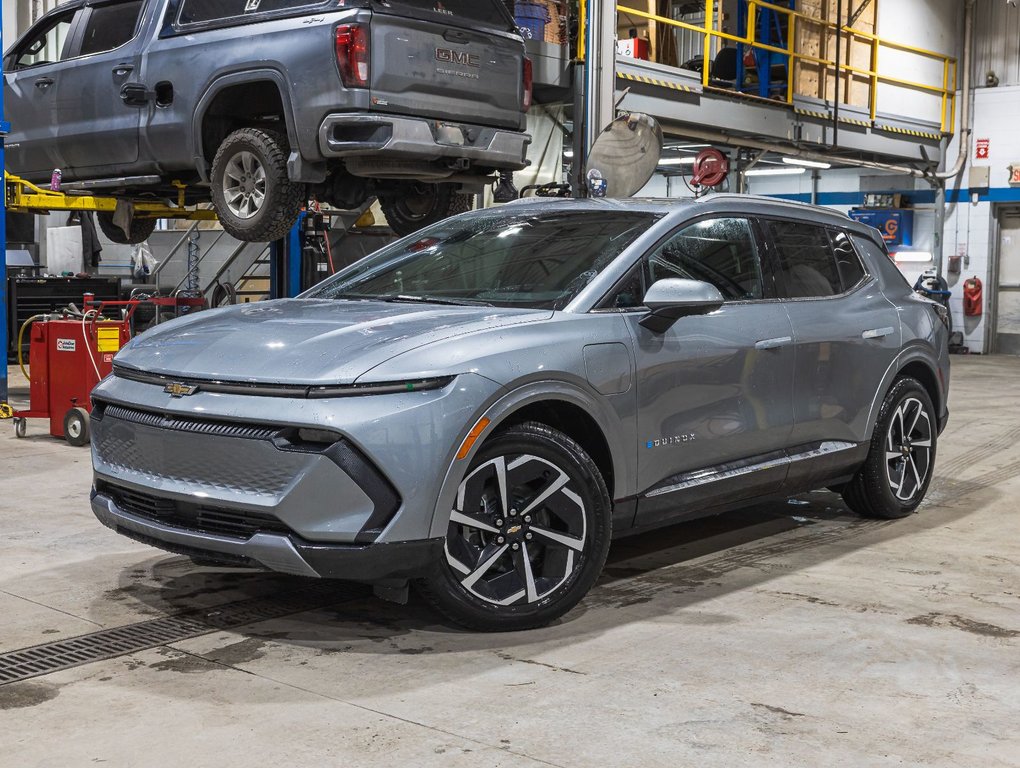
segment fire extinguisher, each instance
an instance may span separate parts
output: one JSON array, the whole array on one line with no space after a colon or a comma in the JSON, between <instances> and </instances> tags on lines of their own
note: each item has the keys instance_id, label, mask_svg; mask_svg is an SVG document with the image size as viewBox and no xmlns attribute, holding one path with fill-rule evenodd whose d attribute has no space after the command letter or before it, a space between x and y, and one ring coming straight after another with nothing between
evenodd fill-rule
<instances>
[{"instance_id":1,"label":"fire extinguisher","mask_svg":"<svg viewBox=\"0 0 1020 768\"><path fill-rule=\"evenodd\" d=\"M964 282L963 296L964 310L965 316L981 316L983 312L983 289L982 282L976 275Z\"/></svg>"}]
</instances>

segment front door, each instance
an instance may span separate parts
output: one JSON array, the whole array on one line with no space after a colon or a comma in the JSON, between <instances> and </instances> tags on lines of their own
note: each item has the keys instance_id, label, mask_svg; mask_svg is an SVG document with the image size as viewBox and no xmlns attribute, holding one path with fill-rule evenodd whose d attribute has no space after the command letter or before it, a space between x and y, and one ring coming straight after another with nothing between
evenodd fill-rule
<instances>
[{"instance_id":1,"label":"front door","mask_svg":"<svg viewBox=\"0 0 1020 768\"><path fill-rule=\"evenodd\" d=\"M641 526L703 514L709 504L716 505L779 489L786 475L783 453L792 427L793 352L791 324L781 303L773 299L748 219L730 217L707 219L686 225L645 257L645 286L664 278L696 279L714 284L727 300L721 309L708 315L681 318L666 333L655 333L639 325L642 312L627 314L634 340L637 375L638 474L640 493L636 525Z\"/></svg>"},{"instance_id":2,"label":"front door","mask_svg":"<svg viewBox=\"0 0 1020 768\"><path fill-rule=\"evenodd\" d=\"M47 16L38 22L4 60L4 98L6 117L12 127L5 141L7 170L35 182L48 179L55 168L62 168L64 163L57 149L57 111L60 82L67 71L60 62L67 57L70 34L76 11L72 10Z\"/></svg>"},{"instance_id":3,"label":"front door","mask_svg":"<svg viewBox=\"0 0 1020 768\"><path fill-rule=\"evenodd\" d=\"M1020 355L1020 210L1011 210L1002 213L1000 217L1000 232L998 270L998 282L996 295L995 340L995 352L1006 354Z\"/></svg>"},{"instance_id":4,"label":"front door","mask_svg":"<svg viewBox=\"0 0 1020 768\"><path fill-rule=\"evenodd\" d=\"M59 147L68 171L76 179L130 174L139 154L139 132L142 116L150 104L133 105L126 103L122 96L123 86L137 81L140 43L136 33L143 0L120 0L88 8L82 22L83 29L76 52L77 60L62 76L59 113Z\"/></svg>"}]
</instances>

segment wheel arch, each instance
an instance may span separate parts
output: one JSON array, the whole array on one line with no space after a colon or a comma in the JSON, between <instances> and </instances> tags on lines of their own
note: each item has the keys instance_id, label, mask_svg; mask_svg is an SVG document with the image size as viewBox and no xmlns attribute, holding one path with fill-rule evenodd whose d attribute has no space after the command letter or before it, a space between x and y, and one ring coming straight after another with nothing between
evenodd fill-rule
<instances>
[{"instance_id":1,"label":"wheel arch","mask_svg":"<svg viewBox=\"0 0 1020 768\"><path fill-rule=\"evenodd\" d=\"M866 435L867 441L872 438L882 404L887 394L897 379L904 376L909 376L918 380L930 396L940 427L943 426L944 403L943 389L940 385L937 364L931 360L933 353L918 347L913 347L902 352L890 365L875 395L869 414Z\"/></svg>"},{"instance_id":2,"label":"wheel arch","mask_svg":"<svg viewBox=\"0 0 1020 768\"><path fill-rule=\"evenodd\" d=\"M619 445L614 445L607 436L622 433L622 427L609 408L602 406L596 398L578 386L564 382L535 382L506 394L488 407L473 423L465 427L464 436L485 418L488 422L467 454L461 459L454 459L448 470L438 497L431 528L431 537L445 536L448 519L458 488L474 456L491 436L510 426L527 421L538 421L563 432L580 444L590 456L603 475L611 500L626 494L628 466L624 452ZM570 419L577 419L576 423L570 423Z\"/></svg>"},{"instance_id":3,"label":"wheel arch","mask_svg":"<svg viewBox=\"0 0 1020 768\"><path fill-rule=\"evenodd\" d=\"M257 124L256 117L261 114L277 114L281 117L290 148L287 164L289 177L295 181L320 182L325 179L325 165L321 168L303 159L298 144L298 135L291 94L285 77L275 69L265 68L223 75L211 83L196 106L192 127L194 140L193 161L202 182L209 182L212 160L220 143L229 133L238 128ZM252 108L255 93L267 97L266 110ZM231 119L223 125L215 125L216 113L222 107ZM242 104L244 109L230 108L235 104Z\"/></svg>"}]
</instances>

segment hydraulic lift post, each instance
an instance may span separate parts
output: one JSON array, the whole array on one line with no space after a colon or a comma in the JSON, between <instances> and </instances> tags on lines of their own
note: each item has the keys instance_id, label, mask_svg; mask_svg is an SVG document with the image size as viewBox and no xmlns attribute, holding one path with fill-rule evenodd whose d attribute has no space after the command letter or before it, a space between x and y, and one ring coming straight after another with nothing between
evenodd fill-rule
<instances>
[{"instance_id":1,"label":"hydraulic lift post","mask_svg":"<svg viewBox=\"0 0 1020 768\"><path fill-rule=\"evenodd\" d=\"M0 408L5 407L8 399L8 373L7 356L8 342L7 335L8 309L6 255L6 179L0 197L0 350L3 356L3 363L0 369ZM9 131L9 125L4 119L3 87L0 83L0 171L5 167L4 145L5 137ZM3 34L3 22L0 18L0 53L4 51Z\"/></svg>"}]
</instances>

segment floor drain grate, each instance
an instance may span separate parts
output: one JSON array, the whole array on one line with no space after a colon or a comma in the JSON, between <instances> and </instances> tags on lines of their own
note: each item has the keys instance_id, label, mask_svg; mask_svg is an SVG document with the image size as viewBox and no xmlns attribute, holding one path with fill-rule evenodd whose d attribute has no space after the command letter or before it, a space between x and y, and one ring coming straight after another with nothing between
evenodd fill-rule
<instances>
[{"instance_id":1,"label":"floor drain grate","mask_svg":"<svg viewBox=\"0 0 1020 768\"><path fill-rule=\"evenodd\" d=\"M0 686L90 663L98 662L223 630L325 607L360 597L365 593L355 587L332 582L325 582L299 591L241 601L109 629L0 654Z\"/></svg>"}]
</instances>

